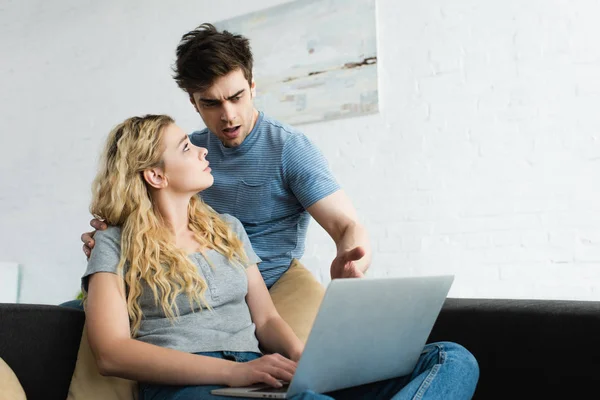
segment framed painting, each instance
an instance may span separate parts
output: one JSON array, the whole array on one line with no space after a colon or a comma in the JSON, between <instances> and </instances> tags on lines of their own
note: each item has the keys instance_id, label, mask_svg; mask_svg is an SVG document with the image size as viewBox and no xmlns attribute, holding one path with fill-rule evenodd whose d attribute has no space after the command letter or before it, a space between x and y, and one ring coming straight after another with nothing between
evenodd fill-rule
<instances>
[{"instance_id":1,"label":"framed painting","mask_svg":"<svg viewBox=\"0 0 600 400\"><path fill-rule=\"evenodd\" d=\"M378 92L375 0L299 0L215 23L217 27L249 38L254 57L253 74L257 87L256 108L285 123L294 125L378 113Z\"/></svg>"}]
</instances>

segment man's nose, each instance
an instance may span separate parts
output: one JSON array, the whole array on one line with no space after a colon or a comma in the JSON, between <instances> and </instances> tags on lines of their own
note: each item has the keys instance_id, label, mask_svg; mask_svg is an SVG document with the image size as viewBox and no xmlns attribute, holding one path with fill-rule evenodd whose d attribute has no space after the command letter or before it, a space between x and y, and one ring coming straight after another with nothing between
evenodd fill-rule
<instances>
[{"instance_id":1,"label":"man's nose","mask_svg":"<svg viewBox=\"0 0 600 400\"><path fill-rule=\"evenodd\" d=\"M235 109L234 105L229 102L224 102L223 106L222 117L221 115L221 120L225 122L231 122L235 120Z\"/></svg>"}]
</instances>

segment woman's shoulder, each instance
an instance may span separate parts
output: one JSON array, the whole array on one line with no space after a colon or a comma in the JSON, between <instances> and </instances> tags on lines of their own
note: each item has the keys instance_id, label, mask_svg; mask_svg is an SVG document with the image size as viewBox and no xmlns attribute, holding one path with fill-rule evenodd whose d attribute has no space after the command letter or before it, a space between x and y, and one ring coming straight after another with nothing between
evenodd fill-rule
<instances>
[{"instance_id":1,"label":"woman's shoulder","mask_svg":"<svg viewBox=\"0 0 600 400\"><path fill-rule=\"evenodd\" d=\"M121 235L121 226L109 226L104 230L100 230L96 231L94 235L94 239L97 243L102 241L120 243Z\"/></svg>"},{"instance_id":2,"label":"woman's shoulder","mask_svg":"<svg viewBox=\"0 0 600 400\"><path fill-rule=\"evenodd\" d=\"M230 214L229 214L223 213L225 214L218 214L221 220L222 220L229 225L230 229L239 236L243 232L245 235L245 229L241 221L237 218Z\"/></svg>"},{"instance_id":3,"label":"woman's shoulder","mask_svg":"<svg viewBox=\"0 0 600 400\"><path fill-rule=\"evenodd\" d=\"M88 271L114 271L119 263L121 252L121 227L111 226L104 230L95 231L94 238L95 243L88 262Z\"/></svg>"},{"instance_id":4,"label":"woman's shoulder","mask_svg":"<svg viewBox=\"0 0 600 400\"><path fill-rule=\"evenodd\" d=\"M219 218L233 227L241 226L242 225L241 221L232 215L230 214L224 213L222 214L218 214Z\"/></svg>"}]
</instances>

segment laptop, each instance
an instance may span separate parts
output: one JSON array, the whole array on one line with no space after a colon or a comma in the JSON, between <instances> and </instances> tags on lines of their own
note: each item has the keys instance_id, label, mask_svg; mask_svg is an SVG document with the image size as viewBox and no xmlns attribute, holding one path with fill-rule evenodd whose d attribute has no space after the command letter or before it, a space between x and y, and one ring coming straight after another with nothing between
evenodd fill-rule
<instances>
[{"instance_id":1,"label":"laptop","mask_svg":"<svg viewBox=\"0 0 600 400\"><path fill-rule=\"evenodd\" d=\"M334 279L328 286L314 322L292 380L281 388L276 388L263 384L239 388L230 387L212 390L211 394L236 397L284 399L307 390L323 393L407 375L414 369L455 277L448 275L443 276L401 277L347 279Z\"/></svg>"}]
</instances>

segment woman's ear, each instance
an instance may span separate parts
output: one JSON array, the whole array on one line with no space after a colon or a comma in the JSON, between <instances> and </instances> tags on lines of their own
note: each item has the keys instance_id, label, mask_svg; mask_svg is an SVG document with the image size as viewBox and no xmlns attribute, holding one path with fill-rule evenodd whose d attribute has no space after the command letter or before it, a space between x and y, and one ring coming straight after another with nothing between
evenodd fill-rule
<instances>
[{"instance_id":1,"label":"woman's ear","mask_svg":"<svg viewBox=\"0 0 600 400\"><path fill-rule=\"evenodd\" d=\"M156 189L166 188L168 184L163 169L156 167L155 168L147 169L143 171L143 176L145 181L152 187Z\"/></svg>"}]
</instances>

